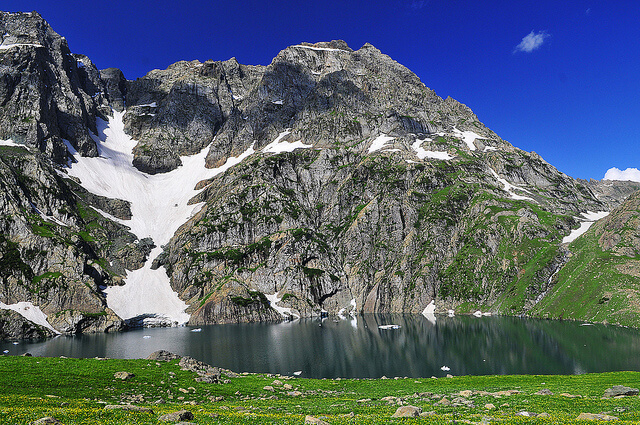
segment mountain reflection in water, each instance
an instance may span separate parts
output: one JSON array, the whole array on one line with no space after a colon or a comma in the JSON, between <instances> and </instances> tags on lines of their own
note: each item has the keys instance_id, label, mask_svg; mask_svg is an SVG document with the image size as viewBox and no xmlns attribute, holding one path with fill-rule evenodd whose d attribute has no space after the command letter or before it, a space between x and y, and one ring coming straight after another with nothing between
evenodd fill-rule
<instances>
[{"instance_id":1,"label":"mountain reflection in water","mask_svg":"<svg viewBox=\"0 0 640 425\"><path fill-rule=\"evenodd\" d=\"M140 329L118 334L103 334L56 338L42 342L1 343L0 348L15 356L27 352L37 356L144 358L154 351L161 349L193 357L214 365L240 372L263 372L287 374L302 370L302 377L327 378L337 377L354 378L444 376L448 373L455 375L511 374L572 374L640 369L640 331L604 325L583 326L579 323L502 317L436 316L435 323L422 315L362 315L355 318L302 319L292 322L214 325L201 327L201 331L192 333L190 327ZM399 329L378 329L382 325L399 325Z\"/></svg>"}]
</instances>

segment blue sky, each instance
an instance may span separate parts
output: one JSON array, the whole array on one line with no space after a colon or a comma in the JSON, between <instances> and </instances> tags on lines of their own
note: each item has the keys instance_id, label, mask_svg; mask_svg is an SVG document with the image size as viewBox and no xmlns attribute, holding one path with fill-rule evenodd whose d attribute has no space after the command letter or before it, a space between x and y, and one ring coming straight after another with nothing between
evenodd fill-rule
<instances>
[{"instance_id":1,"label":"blue sky","mask_svg":"<svg viewBox=\"0 0 640 425\"><path fill-rule=\"evenodd\" d=\"M66 37L73 52L87 54L99 68L119 67L128 79L134 79L155 68L164 68L178 60L226 60L234 55L243 64L268 64L279 51L292 44L343 39L355 50L369 42L417 74L425 84L442 97L450 96L469 106L488 127L520 149L537 152L561 171L574 177L601 179L610 167L640 168L640 1L581 1L467 0L269 1L63 1L32 1L12 0L8 11L37 11L62 35Z\"/></svg>"}]
</instances>

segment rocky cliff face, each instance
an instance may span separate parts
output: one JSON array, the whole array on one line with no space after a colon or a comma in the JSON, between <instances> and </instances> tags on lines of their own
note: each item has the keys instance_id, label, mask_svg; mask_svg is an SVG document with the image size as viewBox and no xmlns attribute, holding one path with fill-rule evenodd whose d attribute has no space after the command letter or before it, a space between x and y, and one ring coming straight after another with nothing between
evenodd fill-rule
<instances>
[{"instance_id":1,"label":"rocky cliff face","mask_svg":"<svg viewBox=\"0 0 640 425\"><path fill-rule=\"evenodd\" d=\"M110 308L102 289L131 282L132 271L152 266L166 272L172 289L187 303L191 324L268 320L327 313L341 315L363 312L420 312L434 300L438 311L468 312L480 308L507 314L526 314L545 304L540 301L561 287L559 271L572 255L562 239L579 225L580 212L610 210L632 191L633 184L577 181L561 173L536 154L518 150L482 124L468 107L450 98L441 99L410 71L368 44L355 51L341 41L287 47L267 66L244 66L235 61L178 62L165 70L154 70L136 81L127 81L118 69L97 70L87 57L70 53L66 42L37 14L0 14L0 200L0 301L8 306L29 301L47 315L48 324L62 333L120 330L125 324ZM88 182L71 177L75 161L99 155L106 162L121 154L105 146L105 137L95 120L115 120L123 112L124 132L115 139L134 138L131 163L148 178L179 169L187 156L204 152L206 167L227 170L197 183L198 194L191 200L195 212L166 244L131 233L140 212L105 189L100 196L86 189ZM5 322L15 324L6 335L40 335L39 331L23 331L13 312ZM145 208L183 208L159 198ZM242 154L244 160L231 168L229 161ZM193 187L178 187L187 194Z\"/></svg>"}]
</instances>

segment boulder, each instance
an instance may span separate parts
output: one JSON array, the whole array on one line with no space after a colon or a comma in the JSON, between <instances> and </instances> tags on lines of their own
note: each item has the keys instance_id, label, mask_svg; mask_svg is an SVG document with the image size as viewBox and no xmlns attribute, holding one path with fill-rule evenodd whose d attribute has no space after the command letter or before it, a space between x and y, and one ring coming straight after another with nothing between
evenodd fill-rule
<instances>
[{"instance_id":1,"label":"boulder","mask_svg":"<svg viewBox=\"0 0 640 425\"><path fill-rule=\"evenodd\" d=\"M181 410L179 411L170 413L160 416L158 420L168 422L173 422L186 421L194 419L193 413L187 410Z\"/></svg>"},{"instance_id":2,"label":"boulder","mask_svg":"<svg viewBox=\"0 0 640 425\"><path fill-rule=\"evenodd\" d=\"M329 425L328 423L318 418L308 415L305 418L305 424L312 425Z\"/></svg>"},{"instance_id":3,"label":"boulder","mask_svg":"<svg viewBox=\"0 0 640 425\"><path fill-rule=\"evenodd\" d=\"M405 406L403 406L399 407L396 411L396 412L391 416L395 418L404 417L418 417L422 413L422 409L418 407L409 405Z\"/></svg>"},{"instance_id":4,"label":"boulder","mask_svg":"<svg viewBox=\"0 0 640 425\"><path fill-rule=\"evenodd\" d=\"M603 414L599 414L585 413L583 412L575 419L580 420L601 420L605 421L618 420L619 418L617 417Z\"/></svg>"},{"instance_id":5,"label":"boulder","mask_svg":"<svg viewBox=\"0 0 640 425\"><path fill-rule=\"evenodd\" d=\"M114 379L128 380L134 377L135 375L132 373L131 373L124 371L119 371L114 374Z\"/></svg>"},{"instance_id":6,"label":"boulder","mask_svg":"<svg viewBox=\"0 0 640 425\"><path fill-rule=\"evenodd\" d=\"M620 385L617 385L607 389L604 393L604 397L608 398L620 396L633 396L639 394L639 388L633 388Z\"/></svg>"},{"instance_id":7,"label":"boulder","mask_svg":"<svg viewBox=\"0 0 640 425\"><path fill-rule=\"evenodd\" d=\"M159 350L154 352L147 357L147 360L166 361L168 361L181 358L182 357L178 355L165 350Z\"/></svg>"},{"instance_id":8,"label":"boulder","mask_svg":"<svg viewBox=\"0 0 640 425\"><path fill-rule=\"evenodd\" d=\"M32 422L30 422L30 425L62 425L62 422L53 417L44 417Z\"/></svg>"}]
</instances>

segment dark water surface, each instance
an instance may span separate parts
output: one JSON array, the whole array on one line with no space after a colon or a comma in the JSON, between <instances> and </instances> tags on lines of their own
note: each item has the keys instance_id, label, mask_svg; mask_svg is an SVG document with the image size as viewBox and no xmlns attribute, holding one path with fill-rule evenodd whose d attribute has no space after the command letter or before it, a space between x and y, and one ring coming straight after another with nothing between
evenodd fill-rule
<instances>
[{"instance_id":1,"label":"dark water surface","mask_svg":"<svg viewBox=\"0 0 640 425\"><path fill-rule=\"evenodd\" d=\"M269 324L235 324L203 326L198 333L191 327L140 329L123 333L64 337L33 343L0 343L1 351L9 350L9 354L18 355L28 351L36 356L143 358L160 349L194 357L207 363L240 372L265 372L287 374L302 370L302 377L420 377L443 376L449 373L456 375L513 374L578 374L592 372L632 370L640 372L640 331L601 325L584 326L578 323L501 317L438 316L435 324L420 315L363 315L351 320L305 319L287 323ZM400 329L382 330L378 325L398 324ZM450 368L449 372L441 370L443 366Z\"/></svg>"}]
</instances>

